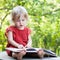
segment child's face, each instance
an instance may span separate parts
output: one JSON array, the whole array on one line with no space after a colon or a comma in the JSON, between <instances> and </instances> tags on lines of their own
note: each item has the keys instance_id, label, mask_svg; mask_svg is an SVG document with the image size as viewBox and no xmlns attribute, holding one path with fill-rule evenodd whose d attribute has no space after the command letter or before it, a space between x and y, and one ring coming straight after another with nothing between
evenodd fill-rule
<instances>
[{"instance_id":1,"label":"child's face","mask_svg":"<svg viewBox=\"0 0 60 60\"><path fill-rule=\"evenodd\" d=\"M24 29L24 28L26 25L26 21L27 21L25 17L22 15L21 15L19 19L14 21L16 27L20 29Z\"/></svg>"}]
</instances>

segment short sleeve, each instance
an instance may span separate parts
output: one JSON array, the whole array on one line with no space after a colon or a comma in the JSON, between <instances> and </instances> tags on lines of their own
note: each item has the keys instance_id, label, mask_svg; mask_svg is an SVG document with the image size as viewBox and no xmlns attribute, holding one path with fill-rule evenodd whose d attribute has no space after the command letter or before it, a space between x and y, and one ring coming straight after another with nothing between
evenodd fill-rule
<instances>
[{"instance_id":1,"label":"short sleeve","mask_svg":"<svg viewBox=\"0 0 60 60\"><path fill-rule=\"evenodd\" d=\"M28 28L28 35L31 34L31 29Z\"/></svg>"},{"instance_id":2,"label":"short sleeve","mask_svg":"<svg viewBox=\"0 0 60 60\"><path fill-rule=\"evenodd\" d=\"M5 36L7 37L8 35L9 30L10 31L14 32L13 28L11 27L13 26L11 26L7 28L5 32Z\"/></svg>"}]
</instances>

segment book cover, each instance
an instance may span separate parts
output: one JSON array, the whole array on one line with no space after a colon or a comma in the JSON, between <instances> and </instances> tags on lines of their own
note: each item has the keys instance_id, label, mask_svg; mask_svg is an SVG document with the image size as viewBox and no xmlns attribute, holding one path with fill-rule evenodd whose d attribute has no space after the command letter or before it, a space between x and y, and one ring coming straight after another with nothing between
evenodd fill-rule
<instances>
[{"instance_id":1,"label":"book cover","mask_svg":"<svg viewBox=\"0 0 60 60\"><path fill-rule=\"evenodd\" d=\"M37 51L43 49L41 48L27 48L23 49L13 48L6 48L6 50L9 50L15 52L20 52L22 50L26 50L26 51L28 55L31 54L35 54L36 56ZM50 50L44 49L42 50L46 53L45 56L47 56L50 57L48 56L55 57L56 57L56 54Z\"/></svg>"}]
</instances>

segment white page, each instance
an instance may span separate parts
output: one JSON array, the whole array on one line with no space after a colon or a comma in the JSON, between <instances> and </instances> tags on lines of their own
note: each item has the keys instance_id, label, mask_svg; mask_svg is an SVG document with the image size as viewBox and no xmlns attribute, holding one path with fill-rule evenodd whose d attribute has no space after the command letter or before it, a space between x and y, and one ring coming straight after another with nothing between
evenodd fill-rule
<instances>
[{"instance_id":1,"label":"white page","mask_svg":"<svg viewBox=\"0 0 60 60\"><path fill-rule=\"evenodd\" d=\"M9 50L15 52L20 52L22 50L26 50L26 52L31 52L36 52L42 48L29 48L24 49L13 48L9 47L11 48L6 48L6 50ZM30 49L34 49L32 50L30 50ZM27 50L29 49L29 50L29 51Z\"/></svg>"}]
</instances>

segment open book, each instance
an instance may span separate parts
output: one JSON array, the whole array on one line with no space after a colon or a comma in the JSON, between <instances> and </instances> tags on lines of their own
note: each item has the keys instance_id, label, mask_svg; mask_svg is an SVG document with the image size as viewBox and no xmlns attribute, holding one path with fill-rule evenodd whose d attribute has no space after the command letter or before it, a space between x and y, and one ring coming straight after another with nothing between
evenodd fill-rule
<instances>
[{"instance_id":1,"label":"open book","mask_svg":"<svg viewBox=\"0 0 60 60\"><path fill-rule=\"evenodd\" d=\"M6 48L6 50L9 50L15 52L19 52L23 50L26 50L26 52L31 52L29 53L36 52L41 48L27 48L23 49L13 48Z\"/></svg>"},{"instance_id":2,"label":"open book","mask_svg":"<svg viewBox=\"0 0 60 60\"><path fill-rule=\"evenodd\" d=\"M13 48L6 48L6 50L9 50L15 52L20 52L22 50L27 50L25 51L29 54L36 54L38 50L43 50L46 54L47 56L56 57L56 54L50 50L39 48L27 48L23 49Z\"/></svg>"}]
</instances>

